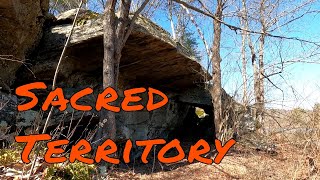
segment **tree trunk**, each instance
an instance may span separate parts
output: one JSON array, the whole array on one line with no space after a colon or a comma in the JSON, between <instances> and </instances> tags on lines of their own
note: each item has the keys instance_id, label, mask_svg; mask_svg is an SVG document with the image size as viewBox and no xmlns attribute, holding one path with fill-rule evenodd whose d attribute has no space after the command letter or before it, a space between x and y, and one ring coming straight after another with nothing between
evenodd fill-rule
<instances>
[{"instance_id":1,"label":"tree trunk","mask_svg":"<svg viewBox=\"0 0 320 180\"><path fill-rule=\"evenodd\" d=\"M175 41L177 40L175 27L174 24L173 20L172 7L173 4L171 0L168 0L169 12L169 17L170 23L172 34L173 40Z\"/></svg>"},{"instance_id":2,"label":"tree trunk","mask_svg":"<svg viewBox=\"0 0 320 180\"><path fill-rule=\"evenodd\" d=\"M262 0L260 6L260 17L261 31L261 35L259 41L259 73L258 71L259 77L259 85L258 83L259 88L259 92L257 95L257 100L258 105L257 110L257 117L261 127L264 133L264 115L265 101L264 82L264 51L265 41L266 25L264 15L265 17L265 2L266 1Z\"/></svg>"},{"instance_id":3,"label":"tree trunk","mask_svg":"<svg viewBox=\"0 0 320 180\"><path fill-rule=\"evenodd\" d=\"M259 87L259 92L257 95L257 113L256 117L259 122L259 124L261 127L263 132L265 131L264 128L264 115L265 101L264 82L264 54L265 36L263 35L261 35L259 43L259 73L258 71L259 77L258 85Z\"/></svg>"},{"instance_id":4,"label":"tree trunk","mask_svg":"<svg viewBox=\"0 0 320 180\"><path fill-rule=\"evenodd\" d=\"M259 71L259 67L257 63L255 53L252 57L252 63L254 74L254 93L255 97L256 109L257 113L255 114L260 114L257 112L261 111L259 109L260 105L259 105L261 101L260 98L259 94L261 94L260 91L260 80Z\"/></svg>"},{"instance_id":5,"label":"tree trunk","mask_svg":"<svg viewBox=\"0 0 320 180\"><path fill-rule=\"evenodd\" d=\"M247 34L246 37L248 41L248 45L250 49L251 57L251 61L253 69L254 87L255 102L258 104L257 102L260 102L258 94L260 94L259 76L258 66L257 63L256 58L255 49L250 36L251 35L246 32L242 32ZM246 0L242 0L243 12L243 21L245 29L249 29L248 14L246 3ZM256 117L257 111L257 110L256 110L255 115Z\"/></svg>"},{"instance_id":6,"label":"tree trunk","mask_svg":"<svg viewBox=\"0 0 320 180\"><path fill-rule=\"evenodd\" d=\"M220 138L221 134L222 122L223 117L222 116L222 103L221 98L222 94L221 79L221 70L220 65L221 61L220 52L221 30L221 22L217 20L214 20L214 35L212 51L212 57L213 79L213 85L212 94L214 117L214 121L216 137ZM223 5L221 0L218 0L218 4L217 4L215 16L220 20L222 19L222 11Z\"/></svg>"},{"instance_id":7,"label":"tree trunk","mask_svg":"<svg viewBox=\"0 0 320 180\"><path fill-rule=\"evenodd\" d=\"M103 25L104 27L104 41L103 39L104 47L103 74L103 88L113 87L118 92L118 84L119 68L122 50L133 28L133 24L138 15L145 7L148 4L149 0L145 0L140 7L135 13L130 21L129 14L131 6L131 0L123 0L119 1L115 0L107 0L105 6ZM117 133L116 124L115 113L102 108L100 115L100 120L98 130L95 137L95 142L98 144L108 138L116 141L116 137ZM115 16L116 9L118 9L118 17ZM109 104L114 106L116 102L112 103Z\"/></svg>"},{"instance_id":8,"label":"tree trunk","mask_svg":"<svg viewBox=\"0 0 320 180\"><path fill-rule=\"evenodd\" d=\"M262 125L263 112L264 108L264 90L263 77L261 78L262 74L264 73L263 60L263 54L264 40L265 36L263 35L261 36L259 50L259 62L257 62L256 54L255 53L255 49L252 42L250 35L247 36L248 42L248 43L251 53L251 60L253 68L254 87L255 105L255 109L254 116L258 122ZM245 29L249 29L248 17L248 13L246 5L246 0L242 0L242 3L244 11L244 21ZM261 9L260 10L260 16L263 16ZM262 0L261 5L262 8L264 1Z\"/></svg>"},{"instance_id":9,"label":"tree trunk","mask_svg":"<svg viewBox=\"0 0 320 180\"><path fill-rule=\"evenodd\" d=\"M105 8L103 25L104 27L104 48L103 71L103 88L111 87L115 88L115 67L116 60L115 56L116 50L116 21L115 12L116 0L108 0L106 3L106 8ZM99 127L96 136L96 144L106 139L105 137L112 139L116 139L116 123L115 116L114 112L108 111L102 108L100 112L100 118Z\"/></svg>"},{"instance_id":10,"label":"tree trunk","mask_svg":"<svg viewBox=\"0 0 320 180\"><path fill-rule=\"evenodd\" d=\"M242 61L242 70L243 88L243 103L246 108L248 105L247 85L247 67L246 50L246 42L247 32L243 31L242 32L242 43L241 47ZM240 22L242 25L243 28L245 23L243 18L241 18Z\"/></svg>"}]
</instances>

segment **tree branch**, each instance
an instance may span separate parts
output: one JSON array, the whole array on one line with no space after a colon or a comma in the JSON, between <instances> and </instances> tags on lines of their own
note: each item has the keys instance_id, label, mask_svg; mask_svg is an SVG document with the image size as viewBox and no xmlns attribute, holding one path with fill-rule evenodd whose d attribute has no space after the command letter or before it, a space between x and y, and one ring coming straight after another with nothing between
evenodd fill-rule
<instances>
[{"instance_id":1,"label":"tree branch","mask_svg":"<svg viewBox=\"0 0 320 180\"><path fill-rule=\"evenodd\" d=\"M130 35L132 30L133 29L135 20L137 19L139 15L145 7L149 2L151 0L145 0L138 10L136 11L131 19L130 25L129 26L127 30L123 40L123 43L124 45Z\"/></svg>"},{"instance_id":2,"label":"tree branch","mask_svg":"<svg viewBox=\"0 0 320 180\"><path fill-rule=\"evenodd\" d=\"M62 61L64 57L65 52L71 39L72 34L75 26L76 24L77 18L80 10L83 4L83 0L81 0L79 7L77 11L74 19L73 24L66 42L64 47L57 65L56 70L54 76L53 84L52 86L52 90L54 90L56 86L56 82L59 71L60 66ZM52 106L50 110L46 120L45 123L42 133L43 134L45 133L48 126L48 124L50 120L53 113L54 106ZM28 176L28 180L29 180L32 174L33 174L33 170L39 153L39 151L35 153L35 156L31 167L30 172Z\"/></svg>"},{"instance_id":3,"label":"tree branch","mask_svg":"<svg viewBox=\"0 0 320 180\"><path fill-rule=\"evenodd\" d=\"M236 32L240 30L240 31L244 31L252 34L256 34L263 35L275 38L291 40L294 40L306 43L312 44L316 46L320 47L320 42L316 42L303 39L295 37L289 37L277 35L274 35L267 32L263 32L255 31L238 27L227 23L218 18L214 15L212 13L206 12L198 8L191 5L186 2L179 0L172 0L179 4L181 4L188 8L193 10L197 12L212 18L213 19L228 27L229 29L234 31Z\"/></svg>"}]
</instances>

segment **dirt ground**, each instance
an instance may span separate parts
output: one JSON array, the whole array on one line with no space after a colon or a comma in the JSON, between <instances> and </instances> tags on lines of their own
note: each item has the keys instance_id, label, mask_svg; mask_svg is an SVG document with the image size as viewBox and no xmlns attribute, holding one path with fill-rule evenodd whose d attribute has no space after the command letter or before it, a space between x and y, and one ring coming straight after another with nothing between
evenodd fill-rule
<instances>
[{"instance_id":1,"label":"dirt ground","mask_svg":"<svg viewBox=\"0 0 320 180\"><path fill-rule=\"evenodd\" d=\"M271 154L263 151L259 151L240 142L237 143L219 165L208 165L200 163L189 164L186 160L177 164L165 165L161 165L157 162L153 164L139 167L132 166L110 172L107 178L114 179L176 179L243 179L296 179L302 180L313 179L320 179L320 150L319 111L315 112L306 111L299 109L290 111L276 110L271 110L266 113L270 115L267 120L265 125L268 132L268 141L275 145L275 149L276 153Z\"/></svg>"},{"instance_id":2,"label":"dirt ground","mask_svg":"<svg viewBox=\"0 0 320 180\"><path fill-rule=\"evenodd\" d=\"M320 179L320 173L312 169L314 168L320 167L320 159L312 159L316 163L312 166L308 160L313 158L306 155L302 154L300 149L288 144L277 145L277 154L273 155L263 152L244 148L238 144L222 161L220 165L212 164L214 165L209 165L198 163L189 164L186 160L178 164L164 165L160 166L158 162L153 168L153 165L145 165L145 167L132 167L128 170L127 168L114 170L110 172L108 178L113 179L173 179L177 180L192 179L302 179Z\"/></svg>"},{"instance_id":3,"label":"dirt ground","mask_svg":"<svg viewBox=\"0 0 320 180\"><path fill-rule=\"evenodd\" d=\"M295 110L291 112L277 111L270 112L273 116L266 125L267 132L266 141L272 143L275 147L274 151L270 152L248 145L245 141L237 142L231 149L227 155L220 164L207 165L202 163L194 163L190 164L186 159L178 163L172 164L161 164L152 157L148 157L149 163L145 165L138 162L127 165L121 165L107 171L105 179L172 179L176 180L193 179L260 179L300 179L298 180L320 179L320 128L319 114L315 115L301 110ZM25 180L26 178L26 170L30 169L30 165L25 165L20 162L20 150L15 152L13 148L11 151L4 151L0 157L0 161L7 162L16 161L7 165L0 165L0 179L20 179L22 173ZM45 174L48 173L47 168L51 166L39 161L38 166L36 166L36 172L32 179L44 179ZM76 179L86 180L92 179L91 175L96 176L97 166L93 166L94 173L89 176L81 176L89 168L81 165L77 169ZM185 137L186 139L181 140L182 146L186 154L193 138ZM65 170L58 170L61 176L65 174ZM51 179L56 179L57 173L54 173ZM205 156L214 158L215 154ZM66 179L64 175L60 179Z\"/></svg>"},{"instance_id":4,"label":"dirt ground","mask_svg":"<svg viewBox=\"0 0 320 180\"><path fill-rule=\"evenodd\" d=\"M189 164L186 159L178 163L166 165L152 160L152 158L149 159L150 164L143 165L138 163L125 166L125 165L109 170L104 179L119 179L123 180L130 179L151 179L167 179L182 180L186 179L190 180L203 179L253 179L297 179L301 180L314 179L320 179L320 173L318 169L320 166L320 160L319 156L310 156L310 154L302 153L307 149L299 148L291 144L278 144L276 154L270 154L266 152L255 150L251 148L245 148L241 143L237 143L219 165L215 164L211 165L207 165L202 163L197 163ZM20 179L20 175L13 176L9 177L0 173L1 179ZM37 179L45 179L41 172Z\"/></svg>"}]
</instances>

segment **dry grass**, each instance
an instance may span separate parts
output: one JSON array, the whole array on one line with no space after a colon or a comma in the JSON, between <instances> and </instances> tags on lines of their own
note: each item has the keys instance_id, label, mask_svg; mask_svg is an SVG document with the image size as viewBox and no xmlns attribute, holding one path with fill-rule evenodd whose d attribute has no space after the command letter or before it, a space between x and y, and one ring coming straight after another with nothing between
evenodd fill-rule
<instances>
[{"instance_id":1,"label":"dry grass","mask_svg":"<svg viewBox=\"0 0 320 180\"><path fill-rule=\"evenodd\" d=\"M106 177L110 179L176 179L174 180L183 179L302 179L320 179L320 146L320 108L318 107L312 111L308 111L300 109L296 109L292 111L274 110L268 110L266 114L270 115L266 119L267 139L276 145L277 154L270 154L250 148L242 143L237 143L227 157L224 158L221 164L207 165L200 163L189 164L186 160L180 163L168 165L164 165L157 162L153 163L152 161L147 165L138 165L138 164L122 167L122 170L118 167L109 171ZM0 167L5 167L8 163L5 158L0 154L0 160L4 159ZM13 151L3 150L3 155ZM43 171L48 172L44 167ZM81 172L74 172L77 173L81 175Z\"/></svg>"},{"instance_id":2,"label":"dry grass","mask_svg":"<svg viewBox=\"0 0 320 180\"><path fill-rule=\"evenodd\" d=\"M187 164L176 167L169 165L168 167L169 171L160 171L152 173L151 168L147 168L142 173L139 170L111 171L108 177L112 179L176 179L174 180L183 179L280 179L320 179L320 148L320 109L318 105L313 111L308 111L301 109L295 109L291 111L275 110L270 110L266 113L269 115L266 119L267 139L276 145L277 155L272 155L265 152L257 151L239 143L233 149L229 155L223 159L222 163L218 165L207 165L199 163Z\"/></svg>"},{"instance_id":3,"label":"dry grass","mask_svg":"<svg viewBox=\"0 0 320 180\"><path fill-rule=\"evenodd\" d=\"M258 152L251 149L247 149L238 144L228 156L224 158L221 164L217 165L207 165L200 163L188 164L175 168L172 165L172 170L166 171L162 171L151 173L151 169L149 169L149 173L142 173L137 170L115 171L110 172L109 177L111 179L173 179L177 180L192 179L280 179L320 179L320 174L310 174L310 168L306 154L301 154L301 151L291 145L287 144L280 145L278 151L278 155L273 156L263 152ZM320 167L319 160L318 158L317 161L316 167Z\"/></svg>"}]
</instances>

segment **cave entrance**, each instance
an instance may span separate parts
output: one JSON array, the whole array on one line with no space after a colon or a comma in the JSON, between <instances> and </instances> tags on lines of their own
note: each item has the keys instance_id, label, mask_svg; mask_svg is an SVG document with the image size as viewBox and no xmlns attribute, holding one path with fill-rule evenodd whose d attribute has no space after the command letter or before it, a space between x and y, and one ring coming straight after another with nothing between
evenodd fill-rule
<instances>
[{"instance_id":1,"label":"cave entrance","mask_svg":"<svg viewBox=\"0 0 320 180\"><path fill-rule=\"evenodd\" d=\"M208 142L214 142L215 135L213 119L213 114L212 107L210 106L200 105L196 105L190 104L190 107L187 113L187 115L184 119L181 125L175 128L170 134L169 138L170 140L175 139L179 139L182 145L186 145L193 144L202 139L206 140Z\"/></svg>"}]
</instances>

